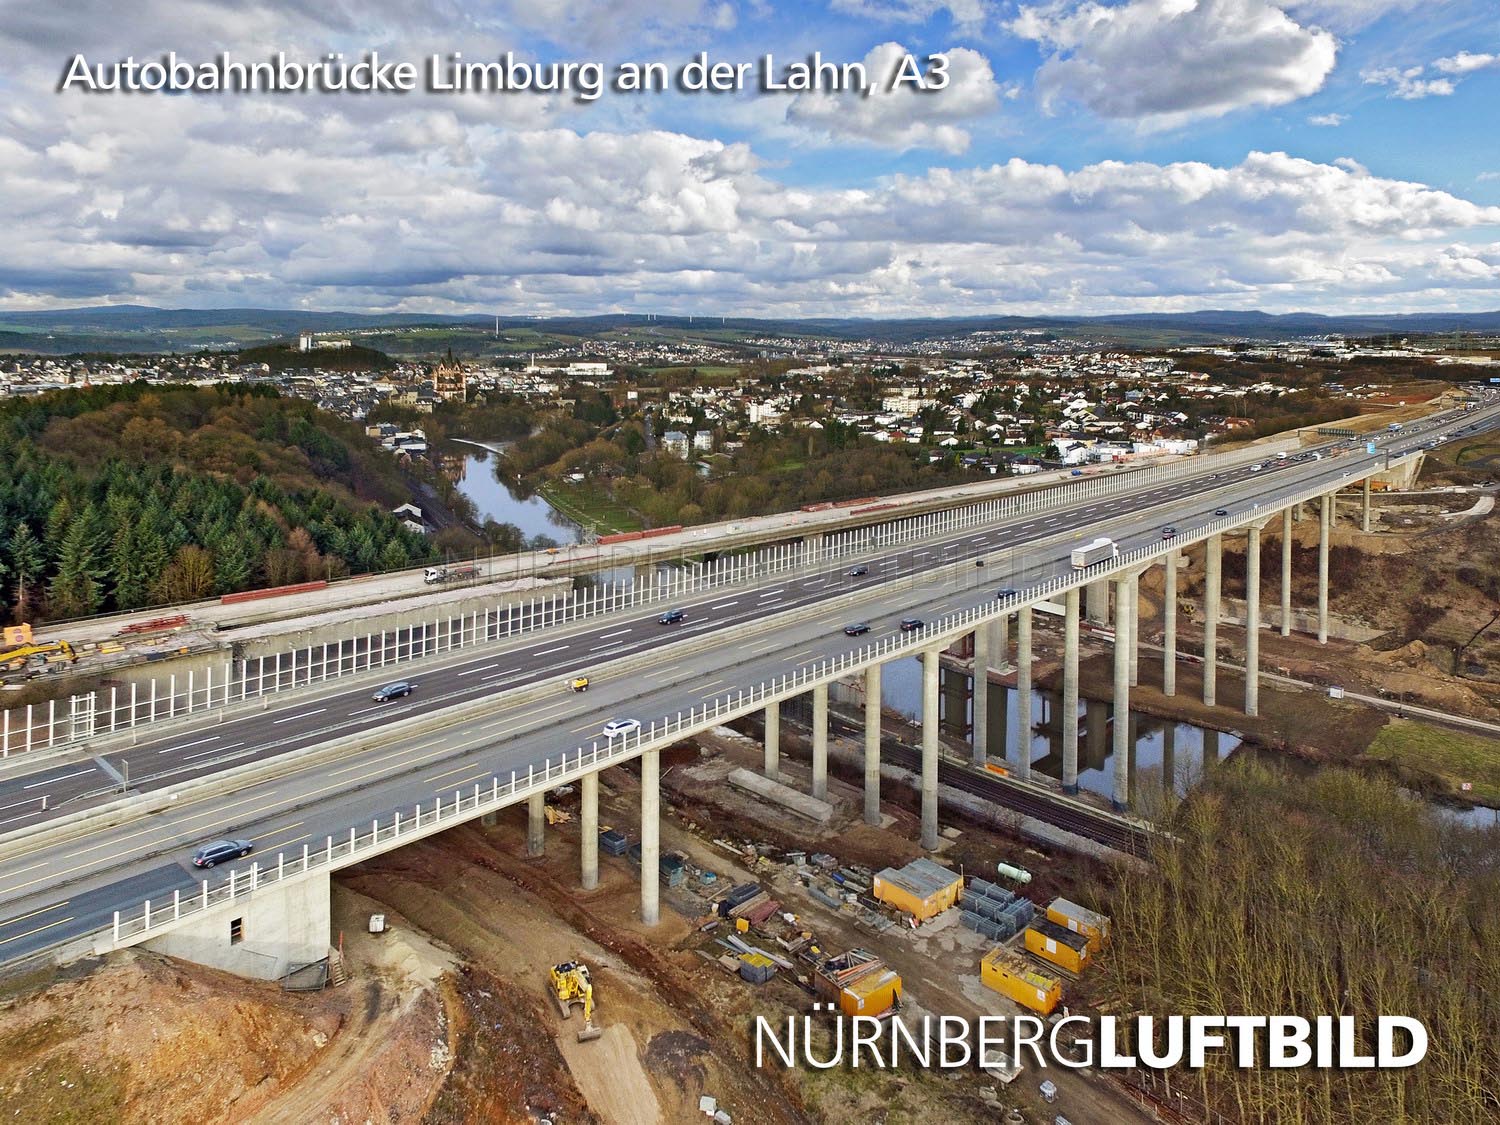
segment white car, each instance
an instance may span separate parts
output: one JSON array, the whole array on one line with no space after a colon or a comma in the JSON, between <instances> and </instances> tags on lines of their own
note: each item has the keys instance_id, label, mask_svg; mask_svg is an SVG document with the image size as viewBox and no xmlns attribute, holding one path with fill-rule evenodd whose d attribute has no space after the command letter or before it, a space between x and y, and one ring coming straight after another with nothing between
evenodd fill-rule
<instances>
[{"instance_id":1,"label":"white car","mask_svg":"<svg viewBox=\"0 0 1500 1125\"><path fill-rule=\"evenodd\" d=\"M607 740L612 740L618 737L638 732L642 726L638 719L615 719L606 723L601 730Z\"/></svg>"}]
</instances>

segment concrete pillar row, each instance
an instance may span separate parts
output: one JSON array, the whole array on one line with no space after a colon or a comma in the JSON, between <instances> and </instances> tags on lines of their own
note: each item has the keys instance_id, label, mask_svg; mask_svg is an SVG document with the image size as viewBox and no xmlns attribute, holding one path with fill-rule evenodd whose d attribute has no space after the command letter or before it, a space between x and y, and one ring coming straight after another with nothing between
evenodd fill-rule
<instances>
[{"instance_id":1,"label":"concrete pillar row","mask_svg":"<svg viewBox=\"0 0 1500 1125\"><path fill-rule=\"evenodd\" d=\"M1009 662L1009 614L991 620L988 624L991 631L990 647L992 666L1003 670Z\"/></svg>"},{"instance_id":2,"label":"concrete pillar row","mask_svg":"<svg viewBox=\"0 0 1500 1125\"><path fill-rule=\"evenodd\" d=\"M930 649L923 653L922 704L921 806L921 846L928 851L935 850L939 844L938 803L939 728L939 686L940 654L938 649Z\"/></svg>"},{"instance_id":3,"label":"concrete pillar row","mask_svg":"<svg viewBox=\"0 0 1500 1125\"><path fill-rule=\"evenodd\" d=\"M1065 593L1062 723L1062 790L1068 794L1076 794L1078 790L1078 675L1079 653L1079 590L1075 587Z\"/></svg>"},{"instance_id":4,"label":"concrete pillar row","mask_svg":"<svg viewBox=\"0 0 1500 1125\"><path fill-rule=\"evenodd\" d=\"M580 843L581 886L585 890L594 890L598 884L599 818L598 809L599 787L599 774L597 770L584 775L581 779Z\"/></svg>"},{"instance_id":5,"label":"concrete pillar row","mask_svg":"<svg viewBox=\"0 0 1500 1125\"><path fill-rule=\"evenodd\" d=\"M1283 637L1289 636L1291 631L1292 615L1292 509L1283 509L1282 518L1281 601L1281 621L1280 632Z\"/></svg>"},{"instance_id":6,"label":"concrete pillar row","mask_svg":"<svg viewBox=\"0 0 1500 1125\"><path fill-rule=\"evenodd\" d=\"M989 673L993 659L991 647L992 633L987 622L978 626L972 635L974 649L972 687L972 760L975 765L982 766L988 761L988 747Z\"/></svg>"},{"instance_id":7,"label":"concrete pillar row","mask_svg":"<svg viewBox=\"0 0 1500 1125\"><path fill-rule=\"evenodd\" d=\"M1085 608L1087 620L1094 624L1105 625L1109 618L1109 579L1099 579L1085 587Z\"/></svg>"},{"instance_id":8,"label":"concrete pillar row","mask_svg":"<svg viewBox=\"0 0 1500 1125\"><path fill-rule=\"evenodd\" d=\"M1205 706L1216 706L1217 648L1217 628L1221 610L1222 558L1222 534L1215 534L1207 540L1206 551L1205 590L1203 602L1203 702Z\"/></svg>"},{"instance_id":9,"label":"concrete pillar row","mask_svg":"<svg viewBox=\"0 0 1500 1125\"><path fill-rule=\"evenodd\" d=\"M1332 494L1325 494L1322 498L1320 510L1317 607L1318 623L1318 640L1320 644L1326 644L1328 637L1328 592L1330 529L1332 517Z\"/></svg>"},{"instance_id":10,"label":"concrete pillar row","mask_svg":"<svg viewBox=\"0 0 1500 1125\"><path fill-rule=\"evenodd\" d=\"M766 777L775 780L779 778L779 750L781 705L779 701L768 704L764 713L764 766L763 771Z\"/></svg>"},{"instance_id":11,"label":"concrete pillar row","mask_svg":"<svg viewBox=\"0 0 1500 1125\"><path fill-rule=\"evenodd\" d=\"M875 664L865 670L864 741L864 820L866 824L877 826L881 824L880 803L881 677L881 665Z\"/></svg>"},{"instance_id":12,"label":"concrete pillar row","mask_svg":"<svg viewBox=\"0 0 1500 1125\"><path fill-rule=\"evenodd\" d=\"M1133 648L1132 632L1134 575L1115 579L1115 621L1113 705L1113 780L1112 803L1117 812L1128 807L1129 789L1129 761L1131 749L1129 713L1131 652Z\"/></svg>"},{"instance_id":13,"label":"concrete pillar row","mask_svg":"<svg viewBox=\"0 0 1500 1125\"><path fill-rule=\"evenodd\" d=\"M1163 694L1170 697L1176 695L1177 649L1177 602L1179 554L1174 550L1167 555L1165 565L1165 588L1163 608Z\"/></svg>"},{"instance_id":14,"label":"concrete pillar row","mask_svg":"<svg viewBox=\"0 0 1500 1125\"><path fill-rule=\"evenodd\" d=\"M829 722L828 717L828 684L816 685L812 693L812 796L820 801L826 799L827 791Z\"/></svg>"},{"instance_id":15,"label":"concrete pillar row","mask_svg":"<svg viewBox=\"0 0 1500 1125\"><path fill-rule=\"evenodd\" d=\"M527 856L532 857L539 857L544 854L545 832L545 793L537 792L527 798L528 821L527 842Z\"/></svg>"},{"instance_id":16,"label":"concrete pillar row","mask_svg":"<svg viewBox=\"0 0 1500 1125\"><path fill-rule=\"evenodd\" d=\"M1260 526L1249 527L1247 534L1246 559L1246 675L1244 699L1244 709L1247 716L1258 716L1260 609Z\"/></svg>"},{"instance_id":17,"label":"concrete pillar row","mask_svg":"<svg viewBox=\"0 0 1500 1125\"><path fill-rule=\"evenodd\" d=\"M660 823L659 750L647 750L641 756L641 917L643 924L654 926L659 923L659 837Z\"/></svg>"},{"instance_id":18,"label":"concrete pillar row","mask_svg":"<svg viewBox=\"0 0 1500 1125\"><path fill-rule=\"evenodd\" d=\"M1361 530L1367 535L1371 532L1371 478L1367 476L1363 482Z\"/></svg>"},{"instance_id":19,"label":"concrete pillar row","mask_svg":"<svg viewBox=\"0 0 1500 1125\"><path fill-rule=\"evenodd\" d=\"M1032 608L1028 606L1017 611L1017 656L1018 745L1014 768L1014 775L1021 780L1029 780L1031 735L1033 724L1032 673Z\"/></svg>"}]
</instances>

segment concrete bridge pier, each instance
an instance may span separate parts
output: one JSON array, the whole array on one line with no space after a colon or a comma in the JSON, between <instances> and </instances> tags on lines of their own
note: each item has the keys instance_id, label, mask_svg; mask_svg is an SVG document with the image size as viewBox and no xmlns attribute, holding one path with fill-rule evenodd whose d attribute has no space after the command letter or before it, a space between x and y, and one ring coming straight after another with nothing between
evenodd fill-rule
<instances>
[{"instance_id":1,"label":"concrete bridge pier","mask_svg":"<svg viewBox=\"0 0 1500 1125\"><path fill-rule=\"evenodd\" d=\"M1131 687L1137 686L1139 681L1139 577L1141 572L1135 572L1129 579L1129 633L1128 648L1129 682Z\"/></svg>"},{"instance_id":2,"label":"concrete bridge pier","mask_svg":"<svg viewBox=\"0 0 1500 1125\"><path fill-rule=\"evenodd\" d=\"M819 800L825 800L827 795L828 754L828 684L816 685L812 693L812 796Z\"/></svg>"},{"instance_id":3,"label":"concrete bridge pier","mask_svg":"<svg viewBox=\"0 0 1500 1125\"><path fill-rule=\"evenodd\" d=\"M584 890L594 890L598 884L599 819L598 812L599 774L597 770L586 774L581 778L580 849L581 885Z\"/></svg>"},{"instance_id":4,"label":"concrete bridge pier","mask_svg":"<svg viewBox=\"0 0 1500 1125\"><path fill-rule=\"evenodd\" d=\"M1168 696L1176 695L1177 645L1177 624L1178 554L1175 550L1167 555L1165 562L1165 573L1163 611L1163 695Z\"/></svg>"},{"instance_id":5,"label":"concrete bridge pier","mask_svg":"<svg viewBox=\"0 0 1500 1125\"><path fill-rule=\"evenodd\" d=\"M939 691L940 649L930 649L923 653L922 708L922 745L920 790L921 796L921 846L928 851L937 849L939 841L938 808L939 718Z\"/></svg>"},{"instance_id":6,"label":"concrete bridge pier","mask_svg":"<svg viewBox=\"0 0 1500 1125\"><path fill-rule=\"evenodd\" d=\"M1292 508L1285 508L1282 513L1281 604L1281 619L1280 632L1282 637L1289 637L1291 630L1292 593Z\"/></svg>"},{"instance_id":7,"label":"concrete bridge pier","mask_svg":"<svg viewBox=\"0 0 1500 1125\"><path fill-rule=\"evenodd\" d=\"M1033 723L1032 668L1032 607L1026 606L1017 611L1017 676L1016 683L1018 710L1018 740L1014 771L1016 777L1021 780L1029 780L1030 770L1030 746Z\"/></svg>"},{"instance_id":8,"label":"concrete bridge pier","mask_svg":"<svg viewBox=\"0 0 1500 1125\"><path fill-rule=\"evenodd\" d=\"M1091 624L1104 625L1109 621L1109 579L1100 579L1086 586L1085 605L1086 618Z\"/></svg>"},{"instance_id":9,"label":"concrete bridge pier","mask_svg":"<svg viewBox=\"0 0 1500 1125\"><path fill-rule=\"evenodd\" d=\"M1260 524L1250 526L1247 532L1246 559L1246 655L1244 703L1244 711L1247 716L1258 716L1260 604Z\"/></svg>"},{"instance_id":10,"label":"concrete bridge pier","mask_svg":"<svg viewBox=\"0 0 1500 1125\"><path fill-rule=\"evenodd\" d=\"M973 765L983 767L988 759L988 749L989 671L992 665L991 642L993 635L988 623L977 626L972 635L973 651L971 750Z\"/></svg>"},{"instance_id":11,"label":"concrete bridge pier","mask_svg":"<svg viewBox=\"0 0 1500 1125\"><path fill-rule=\"evenodd\" d=\"M1075 795L1078 791L1078 674L1079 652L1079 590L1075 587L1065 593L1062 722L1062 788L1064 793Z\"/></svg>"},{"instance_id":12,"label":"concrete bridge pier","mask_svg":"<svg viewBox=\"0 0 1500 1125\"><path fill-rule=\"evenodd\" d=\"M881 665L875 664L866 669L865 677L864 730L864 823L878 827L881 823L880 804L881 678Z\"/></svg>"},{"instance_id":13,"label":"concrete bridge pier","mask_svg":"<svg viewBox=\"0 0 1500 1125\"><path fill-rule=\"evenodd\" d=\"M532 857L539 857L544 854L545 834L545 793L537 792L528 797L527 802L528 823L527 828L527 856Z\"/></svg>"},{"instance_id":14,"label":"concrete bridge pier","mask_svg":"<svg viewBox=\"0 0 1500 1125\"><path fill-rule=\"evenodd\" d=\"M1207 540L1206 551L1205 590L1203 602L1203 702L1205 706L1214 706L1216 702L1217 646L1217 629L1221 608L1222 558L1222 533L1216 533Z\"/></svg>"},{"instance_id":15,"label":"concrete bridge pier","mask_svg":"<svg viewBox=\"0 0 1500 1125\"><path fill-rule=\"evenodd\" d=\"M1329 619L1328 612L1329 540L1332 513L1332 494L1325 494L1322 498L1320 511L1317 612L1318 618L1318 639L1320 644L1327 644Z\"/></svg>"},{"instance_id":16,"label":"concrete bridge pier","mask_svg":"<svg viewBox=\"0 0 1500 1125\"><path fill-rule=\"evenodd\" d=\"M660 811L659 764L660 750L647 750L641 756L641 915L643 924L654 926L659 923L659 817Z\"/></svg>"},{"instance_id":17,"label":"concrete bridge pier","mask_svg":"<svg viewBox=\"0 0 1500 1125\"><path fill-rule=\"evenodd\" d=\"M1113 781L1112 804L1117 812L1128 808L1129 792L1129 767L1131 748L1129 715L1131 655L1134 649L1132 633L1133 599L1132 587L1136 585L1136 578L1132 575L1115 579L1115 619L1113 709Z\"/></svg>"},{"instance_id":18,"label":"concrete bridge pier","mask_svg":"<svg viewBox=\"0 0 1500 1125\"><path fill-rule=\"evenodd\" d=\"M992 666L1004 671L1009 663L1009 615L1003 615L988 622L991 634L990 647Z\"/></svg>"},{"instance_id":19,"label":"concrete bridge pier","mask_svg":"<svg viewBox=\"0 0 1500 1125\"><path fill-rule=\"evenodd\" d=\"M1371 477L1367 476L1362 483L1362 505L1361 528L1362 532L1368 535L1371 531Z\"/></svg>"},{"instance_id":20,"label":"concrete bridge pier","mask_svg":"<svg viewBox=\"0 0 1500 1125\"><path fill-rule=\"evenodd\" d=\"M766 777L776 781L779 777L779 747L781 706L778 700L767 705L764 714L764 759L763 772Z\"/></svg>"}]
</instances>

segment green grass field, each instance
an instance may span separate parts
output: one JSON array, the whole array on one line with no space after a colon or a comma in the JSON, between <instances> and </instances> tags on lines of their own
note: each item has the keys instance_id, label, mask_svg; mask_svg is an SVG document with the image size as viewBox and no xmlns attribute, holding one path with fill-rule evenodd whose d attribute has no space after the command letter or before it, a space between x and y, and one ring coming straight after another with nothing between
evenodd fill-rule
<instances>
[{"instance_id":1,"label":"green grass field","mask_svg":"<svg viewBox=\"0 0 1500 1125\"><path fill-rule=\"evenodd\" d=\"M1427 780L1440 791L1480 803L1500 806L1500 740L1434 726L1411 719L1394 719L1381 730L1365 753L1366 758L1391 764L1404 776L1413 780ZM1472 785L1472 791L1463 792L1460 785L1466 781Z\"/></svg>"},{"instance_id":2,"label":"green grass field","mask_svg":"<svg viewBox=\"0 0 1500 1125\"><path fill-rule=\"evenodd\" d=\"M578 524L602 534L639 530L645 526L639 514L614 500L600 489L586 482L577 484L564 481L547 481L537 490L553 507Z\"/></svg>"}]
</instances>

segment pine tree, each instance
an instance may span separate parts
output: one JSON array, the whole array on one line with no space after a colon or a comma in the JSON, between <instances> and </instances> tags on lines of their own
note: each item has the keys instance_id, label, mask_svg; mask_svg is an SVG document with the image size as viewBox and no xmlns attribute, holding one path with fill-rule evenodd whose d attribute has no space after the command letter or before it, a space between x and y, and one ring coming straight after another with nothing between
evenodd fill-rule
<instances>
[{"instance_id":1,"label":"pine tree","mask_svg":"<svg viewBox=\"0 0 1500 1125\"><path fill-rule=\"evenodd\" d=\"M99 562L94 550L95 538L88 521L80 519L74 521L61 543L56 572L49 590L53 613L60 616L82 616L96 612L102 601L102 586L97 577Z\"/></svg>"},{"instance_id":2,"label":"pine tree","mask_svg":"<svg viewBox=\"0 0 1500 1125\"><path fill-rule=\"evenodd\" d=\"M25 522L17 525L11 536L9 547L10 568L16 577L17 584L16 603L19 612L24 616L29 600L45 569L46 562L43 546Z\"/></svg>"}]
</instances>

